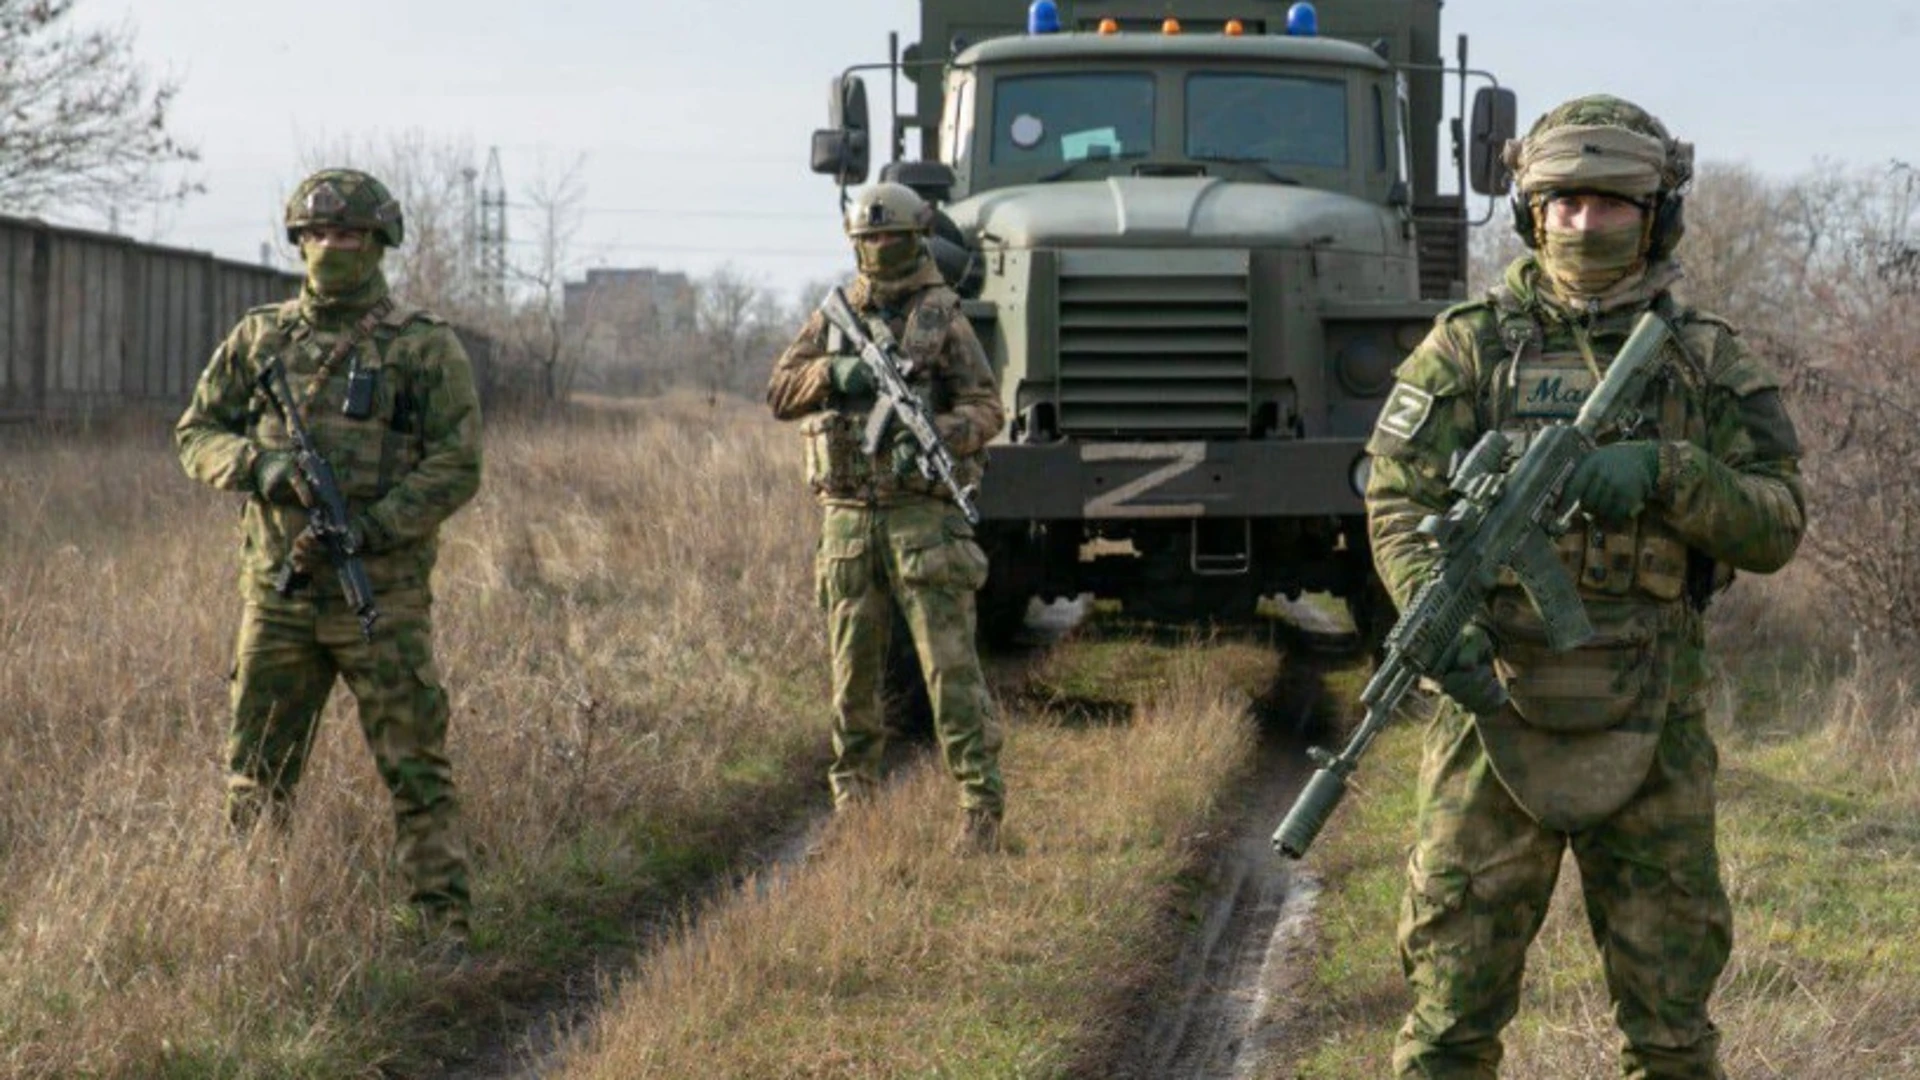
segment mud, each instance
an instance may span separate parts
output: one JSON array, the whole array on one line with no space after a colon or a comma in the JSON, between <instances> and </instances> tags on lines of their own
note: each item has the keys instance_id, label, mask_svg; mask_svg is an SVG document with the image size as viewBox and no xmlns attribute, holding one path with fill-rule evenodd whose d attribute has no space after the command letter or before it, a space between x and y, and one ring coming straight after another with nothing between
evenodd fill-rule
<instances>
[{"instance_id":1,"label":"mud","mask_svg":"<svg viewBox=\"0 0 1920 1080\"><path fill-rule=\"evenodd\" d=\"M1311 954L1312 912L1319 883L1293 862L1274 853L1271 835L1312 770L1303 750L1308 740L1320 734L1341 707L1326 696L1323 676L1352 638L1316 622L1311 633L1292 635L1277 682L1251 708L1262 736L1253 782L1230 815L1230 838L1219 848L1209 877L1205 913L1198 930L1188 940L1173 978L1177 989L1125 1059L1132 1075L1170 1080L1239 1080L1271 1074L1288 1050L1288 1035L1301 1004L1294 984Z\"/></svg>"}]
</instances>

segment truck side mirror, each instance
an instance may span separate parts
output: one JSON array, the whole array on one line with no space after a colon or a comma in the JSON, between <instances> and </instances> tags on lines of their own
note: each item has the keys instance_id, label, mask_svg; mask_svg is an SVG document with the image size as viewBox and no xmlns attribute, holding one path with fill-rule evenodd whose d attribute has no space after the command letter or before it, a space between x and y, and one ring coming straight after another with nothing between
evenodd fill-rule
<instances>
[{"instance_id":1,"label":"truck side mirror","mask_svg":"<svg viewBox=\"0 0 1920 1080\"><path fill-rule=\"evenodd\" d=\"M814 132L812 136L810 168L815 173L831 175L843 186L864 183L870 168L871 144L868 107L864 82L851 74L834 77L829 87L828 128Z\"/></svg>"},{"instance_id":2,"label":"truck side mirror","mask_svg":"<svg viewBox=\"0 0 1920 1080\"><path fill-rule=\"evenodd\" d=\"M1517 101L1513 90L1497 87L1483 87L1476 92L1472 105L1469 144L1469 183L1475 192L1487 195L1505 194L1511 186L1511 176L1501 160L1503 145L1515 135L1517 123Z\"/></svg>"},{"instance_id":3,"label":"truck side mirror","mask_svg":"<svg viewBox=\"0 0 1920 1080\"><path fill-rule=\"evenodd\" d=\"M865 132L853 132L836 129L825 129L812 132L810 169L815 173L833 176L836 182L844 187L865 182L870 166L870 146Z\"/></svg>"}]
</instances>

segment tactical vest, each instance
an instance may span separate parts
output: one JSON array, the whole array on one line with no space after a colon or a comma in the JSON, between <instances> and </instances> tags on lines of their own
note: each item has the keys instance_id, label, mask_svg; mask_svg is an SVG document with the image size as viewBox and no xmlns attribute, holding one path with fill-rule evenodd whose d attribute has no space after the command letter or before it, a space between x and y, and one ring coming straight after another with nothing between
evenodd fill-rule
<instances>
[{"instance_id":1,"label":"tactical vest","mask_svg":"<svg viewBox=\"0 0 1920 1080\"><path fill-rule=\"evenodd\" d=\"M1478 401L1483 427L1500 429L1523 448L1527 439L1550 423L1571 421L1626 337L1637 311L1602 317L1590 333L1591 363L1568 328L1549 341L1546 328L1504 288L1493 291L1492 320L1482 324ZM1653 512L1607 528L1594 524L1573 528L1556 543L1563 563L1585 596L1606 599L1641 599L1663 604L1685 598L1702 608L1716 585L1714 569ZM1629 439L1705 443L1708 366L1717 329L1723 322L1680 308L1663 293L1655 308L1675 332L1663 350L1663 366L1636 416L1599 434L1600 443ZM1499 584L1517 587L1519 578L1506 569Z\"/></svg>"},{"instance_id":2,"label":"tactical vest","mask_svg":"<svg viewBox=\"0 0 1920 1080\"><path fill-rule=\"evenodd\" d=\"M425 407L405 365L388 365L393 342L413 323L437 324L441 321L419 309L391 307L361 334L357 326L344 329L353 346L336 356L336 334L319 334L301 314L299 301L295 300L260 310L270 318L254 347L255 370L277 355L286 367L289 387L300 405L302 419L334 470L344 495L357 505L375 502L418 465L423 452ZM255 438L265 448L288 449L292 443L283 418L268 404L263 393L256 393L251 410ZM345 411L354 382L361 382L364 408L349 416Z\"/></svg>"},{"instance_id":3,"label":"tactical vest","mask_svg":"<svg viewBox=\"0 0 1920 1080\"><path fill-rule=\"evenodd\" d=\"M802 426L806 441L808 482L819 498L831 504L885 505L905 496L951 497L942 483L918 475L896 476L892 465L891 446L897 428L890 428L871 456L862 450L873 402L869 401L835 401L829 408L806 418ZM907 383L937 416L953 407L943 370L949 326L960 313L960 298L948 288L935 286L913 294L902 314L865 313L863 319L884 324L907 362ZM984 470L984 453L956 458L956 480L963 486L977 484ZM830 356L850 355L856 351L837 329L829 326L825 352Z\"/></svg>"},{"instance_id":4,"label":"tactical vest","mask_svg":"<svg viewBox=\"0 0 1920 1080\"><path fill-rule=\"evenodd\" d=\"M1689 545L1651 509L1628 521L1603 525L1581 517L1556 542L1557 553L1585 602L1597 635L1578 650L1556 653L1512 569L1503 569L1488 603L1488 622L1498 644L1496 666L1520 716L1548 731L1566 734L1639 729L1655 732L1675 693L1688 698L1701 688L1701 673L1676 664L1681 641L1692 636L1708 595L1731 578ZM1638 311L1623 311L1601 317L1586 331L1591 355L1581 350L1575 330L1565 325L1550 329L1503 288L1491 295L1486 316L1478 319L1476 406L1482 428L1499 428L1520 446L1548 424L1572 420L1625 340ZM1662 351L1662 366L1636 411L1597 435L1602 444L1624 439L1705 442L1709 363L1720 323L1680 308L1663 294L1654 309L1675 331ZM1523 799L1530 807L1563 797Z\"/></svg>"}]
</instances>

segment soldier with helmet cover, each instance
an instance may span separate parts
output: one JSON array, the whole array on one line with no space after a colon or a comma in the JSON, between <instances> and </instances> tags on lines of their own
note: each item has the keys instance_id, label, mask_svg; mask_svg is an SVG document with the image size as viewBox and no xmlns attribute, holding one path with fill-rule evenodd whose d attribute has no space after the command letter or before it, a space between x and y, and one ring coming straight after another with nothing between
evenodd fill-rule
<instances>
[{"instance_id":1,"label":"soldier with helmet cover","mask_svg":"<svg viewBox=\"0 0 1920 1080\"><path fill-rule=\"evenodd\" d=\"M962 820L955 848L987 852L998 848L1005 795L997 758L1002 735L975 649L975 591L984 583L988 560L943 485L921 475L912 438L904 429L870 455L863 450L862 435L876 400L876 381L849 342L816 310L774 365L767 402L778 419L803 421L810 484L826 510L816 564L818 596L828 616L833 674L835 759L828 773L836 810L852 807L872 793L887 736L880 698L894 606L899 606L917 650L945 763L961 787ZM913 190L892 182L862 188L849 204L845 226L860 272L847 291L854 312L898 342L911 387L935 414L938 432L958 462L958 481L965 487L980 479L987 443L1003 427L1003 413L987 356L930 255L926 239L933 211Z\"/></svg>"},{"instance_id":2,"label":"soldier with helmet cover","mask_svg":"<svg viewBox=\"0 0 1920 1080\"><path fill-rule=\"evenodd\" d=\"M242 831L262 818L284 826L324 706L337 677L356 697L361 728L394 804L397 854L425 926L463 950L470 920L468 869L450 763L444 752L450 706L434 661L430 607L439 526L475 494L480 480L479 409L470 359L444 320L394 301L380 268L384 253L405 239L401 207L380 181L353 169L326 169L305 178L286 205L285 226L306 267L299 297L249 311L215 350L174 433L178 454L189 477L245 496L241 577L244 605L232 674L226 813ZM313 494L296 470L289 426L263 394L258 377L275 359L283 365L295 408L346 498L351 534L377 601L379 617L366 635L307 519ZM285 594L276 588L288 566L296 571Z\"/></svg>"},{"instance_id":3,"label":"soldier with helmet cover","mask_svg":"<svg viewBox=\"0 0 1920 1080\"><path fill-rule=\"evenodd\" d=\"M1748 352L1730 324L1675 300L1683 200L1694 153L1645 110L1613 96L1591 95L1556 106L1503 152L1515 179L1514 226L1530 249L1485 298L1450 309L1402 365L1371 440L1367 510L1378 570L1404 608L1434 563L1419 522L1449 506L1448 463L1493 428L1522 440L1548 423L1571 420L1640 315L1651 310L1672 328L1660 371L1630 422L1600 434L1601 445L1567 480L1564 505L1578 508L1557 547L1599 633L1586 645L1556 654L1516 578L1506 573L1436 679L1446 696L1426 729L1417 830L1399 924L1400 955L1416 999L1395 1045L1398 1077L1495 1078L1502 1051L1499 1034L1517 1010L1526 951L1544 921L1565 851L1572 850L1623 1039L1622 1075L1637 1078L1723 1077L1707 1002L1731 950L1731 912L1716 860L1714 783L1717 755L1704 720L1708 678L1702 611L1736 571L1773 572L1791 559L1805 526L1798 443L1774 373Z\"/></svg>"}]
</instances>

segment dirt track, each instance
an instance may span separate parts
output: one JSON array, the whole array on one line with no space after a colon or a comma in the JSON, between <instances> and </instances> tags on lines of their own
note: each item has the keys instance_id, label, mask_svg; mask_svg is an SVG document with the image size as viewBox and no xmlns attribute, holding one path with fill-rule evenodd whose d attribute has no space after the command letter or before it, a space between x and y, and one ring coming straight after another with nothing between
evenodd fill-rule
<instances>
[{"instance_id":1,"label":"dirt track","mask_svg":"<svg viewBox=\"0 0 1920 1080\"><path fill-rule=\"evenodd\" d=\"M1120 1047L1114 1075L1156 1080L1235 1080L1272 1075L1288 1052L1289 1021L1298 1006L1289 984L1310 949L1316 881L1273 852L1270 835L1311 771L1303 749L1341 708L1329 699L1321 680L1331 667L1352 662L1344 632L1297 608L1289 616L1305 630L1291 634L1274 683L1250 707L1261 737L1254 784L1234 803L1208 877L1204 917L1183 950L1168 993L1131 1046ZM522 1080L558 1075L569 1031L589 1026L610 985L634 958L608 956L593 970L575 973L562 988L516 1007L499 1006L496 1022L480 1024L473 1056L434 1075L447 1080ZM802 822L750 859L754 873L734 880L776 881L782 867L798 865L826 815ZM1077 605L1059 604L1035 611L1029 627L1042 646L1069 632L1082 616Z\"/></svg>"}]
</instances>

